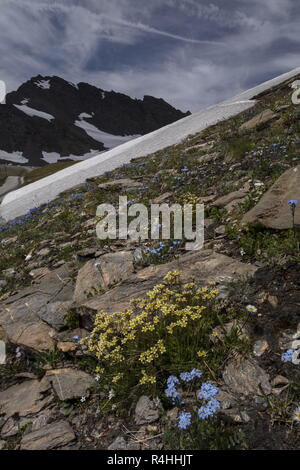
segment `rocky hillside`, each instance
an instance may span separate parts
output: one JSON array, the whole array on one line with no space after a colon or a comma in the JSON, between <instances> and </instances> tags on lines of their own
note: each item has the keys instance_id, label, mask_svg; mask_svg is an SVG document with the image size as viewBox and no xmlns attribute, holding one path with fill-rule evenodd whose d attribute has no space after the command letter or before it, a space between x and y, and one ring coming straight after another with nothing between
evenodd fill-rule
<instances>
[{"instance_id":1,"label":"rocky hillside","mask_svg":"<svg viewBox=\"0 0 300 470\"><path fill-rule=\"evenodd\" d=\"M182 118L189 114L177 110L163 100L146 95L143 100L133 99L123 94L112 91L108 92L86 83L72 84L58 77L47 77L37 76L20 86L17 91L9 93L6 98L6 104L0 106L0 164L6 162L35 166L39 166L60 161L82 160L123 143L136 137L148 133Z\"/></svg>"},{"instance_id":2,"label":"rocky hillside","mask_svg":"<svg viewBox=\"0 0 300 470\"><path fill-rule=\"evenodd\" d=\"M147 156L61 195L57 200L0 228L0 338L7 343L7 362L1 367L0 392L0 446L4 449L299 449L300 426L300 275L299 251L300 197L300 107L291 104L290 82L286 82L259 96L254 108L191 137L180 144ZM205 203L205 246L198 252L186 252L184 240L136 242L129 240L101 241L95 236L96 208L102 202L117 203L120 194L128 196L129 202Z\"/></svg>"}]
</instances>

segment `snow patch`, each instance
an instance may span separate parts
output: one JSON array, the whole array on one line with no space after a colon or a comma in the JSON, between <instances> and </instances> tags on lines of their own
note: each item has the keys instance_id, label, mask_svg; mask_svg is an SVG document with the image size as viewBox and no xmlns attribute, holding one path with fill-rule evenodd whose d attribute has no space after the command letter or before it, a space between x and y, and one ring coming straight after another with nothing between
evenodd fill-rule
<instances>
[{"instance_id":1,"label":"snow patch","mask_svg":"<svg viewBox=\"0 0 300 470\"><path fill-rule=\"evenodd\" d=\"M75 121L75 125L81 128L91 137L95 140L100 142L104 144L107 149L111 149L136 138L140 137L140 135L118 136L110 134L100 130L94 125L83 120L83 117L92 117L90 116L82 116L87 113L83 113L79 115L79 120Z\"/></svg>"},{"instance_id":2,"label":"snow patch","mask_svg":"<svg viewBox=\"0 0 300 470\"><path fill-rule=\"evenodd\" d=\"M78 85L71 82L68 82L68 84L72 86L78 90L79 89Z\"/></svg>"},{"instance_id":3,"label":"snow patch","mask_svg":"<svg viewBox=\"0 0 300 470\"><path fill-rule=\"evenodd\" d=\"M99 150L90 150L90 151L83 155L75 155L71 154L67 156L62 157L59 153L55 152L49 152L43 151L42 153L43 155L42 160L43 160L50 164L57 163L57 162L66 160L81 161L86 160L94 156L99 154Z\"/></svg>"},{"instance_id":4,"label":"snow patch","mask_svg":"<svg viewBox=\"0 0 300 470\"><path fill-rule=\"evenodd\" d=\"M20 105L16 105L16 103L14 106L23 112L31 117L36 116L47 120L50 121L56 118L53 116L49 114L48 113L33 109L24 104Z\"/></svg>"},{"instance_id":5,"label":"snow patch","mask_svg":"<svg viewBox=\"0 0 300 470\"><path fill-rule=\"evenodd\" d=\"M85 118L92 118L92 115L91 115L87 113L82 113L78 116L80 120L84 119Z\"/></svg>"},{"instance_id":6,"label":"snow patch","mask_svg":"<svg viewBox=\"0 0 300 470\"><path fill-rule=\"evenodd\" d=\"M60 159L60 154L56 152L49 152L43 151L42 153L43 155L42 160L43 160L50 164L55 163L57 163Z\"/></svg>"},{"instance_id":7,"label":"snow patch","mask_svg":"<svg viewBox=\"0 0 300 470\"><path fill-rule=\"evenodd\" d=\"M16 163L24 164L28 162L28 159L25 157L23 157L23 152L19 151L12 152L10 153L3 150L0 150L0 160L6 160L11 162Z\"/></svg>"},{"instance_id":8,"label":"snow patch","mask_svg":"<svg viewBox=\"0 0 300 470\"><path fill-rule=\"evenodd\" d=\"M21 101L21 105L25 105L28 104L29 100L29 98L25 98Z\"/></svg>"},{"instance_id":9,"label":"snow patch","mask_svg":"<svg viewBox=\"0 0 300 470\"><path fill-rule=\"evenodd\" d=\"M48 80L40 80L36 82L35 81L35 85L39 87L39 88L46 89L50 89L51 85L50 84L50 79Z\"/></svg>"}]
</instances>

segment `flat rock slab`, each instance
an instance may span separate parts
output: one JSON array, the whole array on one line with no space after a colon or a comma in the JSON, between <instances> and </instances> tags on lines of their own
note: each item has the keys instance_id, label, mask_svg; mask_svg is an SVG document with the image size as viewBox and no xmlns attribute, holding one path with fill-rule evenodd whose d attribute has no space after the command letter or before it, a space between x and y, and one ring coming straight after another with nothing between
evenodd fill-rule
<instances>
[{"instance_id":1,"label":"flat rock slab","mask_svg":"<svg viewBox=\"0 0 300 470\"><path fill-rule=\"evenodd\" d=\"M259 366L255 360L247 359L241 362L235 361L230 362L226 367L223 373L223 379L228 388L233 394L251 395L256 395L269 394L272 392L272 388L270 384L270 376Z\"/></svg>"},{"instance_id":2,"label":"flat rock slab","mask_svg":"<svg viewBox=\"0 0 300 470\"><path fill-rule=\"evenodd\" d=\"M250 120L244 123L240 128L240 130L250 130L269 123L278 117L272 110L268 109L256 115Z\"/></svg>"},{"instance_id":3,"label":"flat rock slab","mask_svg":"<svg viewBox=\"0 0 300 470\"><path fill-rule=\"evenodd\" d=\"M132 252L124 251L106 254L94 260L88 261L79 271L77 278L74 295L74 301L79 302L87 298L91 294L95 295L99 290L105 290L117 283L128 278L134 272L133 257Z\"/></svg>"},{"instance_id":4,"label":"flat rock slab","mask_svg":"<svg viewBox=\"0 0 300 470\"><path fill-rule=\"evenodd\" d=\"M69 423L65 421L59 421L47 425L37 430L25 435L22 439L21 444L21 450L48 450L58 448L63 446L74 440L76 437Z\"/></svg>"},{"instance_id":5,"label":"flat rock slab","mask_svg":"<svg viewBox=\"0 0 300 470\"><path fill-rule=\"evenodd\" d=\"M0 327L1 335L6 340L18 345L25 346L38 351L54 350L55 344L53 337L55 332L52 327L60 328L64 317L67 313L68 308L62 309L62 305L66 306L63 302L70 301L73 295L73 286L68 269L65 265L45 276L34 284L33 287L25 289L19 293L8 298L0 304Z\"/></svg>"},{"instance_id":6,"label":"flat rock slab","mask_svg":"<svg viewBox=\"0 0 300 470\"><path fill-rule=\"evenodd\" d=\"M99 189L110 189L116 187L120 187L123 189L133 189L139 187L141 187L142 183L129 179L125 178L127 179L119 179L100 184L98 186Z\"/></svg>"},{"instance_id":7,"label":"flat rock slab","mask_svg":"<svg viewBox=\"0 0 300 470\"><path fill-rule=\"evenodd\" d=\"M78 398L85 396L88 390L94 382L94 379L88 374L80 370L68 368L63 368L49 371L48 370L45 377L53 387L60 400L62 401L71 399Z\"/></svg>"},{"instance_id":8,"label":"flat rock slab","mask_svg":"<svg viewBox=\"0 0 300 470\"><path fill-rule=\"evenodd\" d=\"M162 265L151 266L144 269L133 275L125 281L105 294L95 297L82 303L78 308L78 312L82 315L94 315L101 310L110 313L125 311L130 305L131 299L143 296L157 284L161 281L164 276L170 271L177 270L181 273L181 278L185 283L195 279L199 285L207 285L210 281L221 282L253 275L258 268L249 264L242 263L234 259L224 255L216 253L211 250L201 250L201 251L189 253L180 257L176 260Z\"/></svg>"},{"instance_id":9,"label":"flat rock slab","mask_svg":"<svg viewBox=\"0 0 300 470\"><path fill-rule=\"evenodd\" d=\"M265 227L279 230L292 228L292 215L288 203L289 200L300 200L300 164L297 167L287 170L273 185L263 196L256 206L244 215L242 220L242 224L246 225L250 223L257 222L261 223ZM296 207L295 214L295 224L300 224L300 205Z\"/></svg>"},{"instance_id":10,"label":"flat rock slab","mask_svg":"<svg viewBox=\"0 0 300 470\"><path fill-rule=\"evenodd\" d=\"M1 392L0 393L0 414L4 414L9 417L17 413L21 418L31 414L37 413L51 402L54 396L49 395L45 396L49 389L49 384L44 379L40 382L37 380L31 380L25 381L20 384L17 384Z\"/></svg>"}]
</instances>

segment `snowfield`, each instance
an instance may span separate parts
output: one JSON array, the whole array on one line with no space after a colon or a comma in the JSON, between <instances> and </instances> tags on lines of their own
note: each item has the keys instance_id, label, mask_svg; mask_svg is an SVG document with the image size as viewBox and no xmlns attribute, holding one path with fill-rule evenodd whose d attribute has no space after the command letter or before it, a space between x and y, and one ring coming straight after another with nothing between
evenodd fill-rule
<instances>
[{"instance_id":1,"label":"snowfield","mask_svg":"<svg viewBox=\"0 0 300 470\"><path fill-rule=\"evenodd\" d=\"M62 192L84 182L87 178L99 176L129 162L134 158L144 156L180 142L190 134L194 134L220 121L225 120L255 105L253 98L260 93L271 88L300 73L300 67L287 73L261 84L217 105L209 107L153 132L125 143L113 149L70 167L29 185L7 194L0 205L0 217L7 221L26 213L32 208L54 200Z\"/></svg>"}]
</instances>

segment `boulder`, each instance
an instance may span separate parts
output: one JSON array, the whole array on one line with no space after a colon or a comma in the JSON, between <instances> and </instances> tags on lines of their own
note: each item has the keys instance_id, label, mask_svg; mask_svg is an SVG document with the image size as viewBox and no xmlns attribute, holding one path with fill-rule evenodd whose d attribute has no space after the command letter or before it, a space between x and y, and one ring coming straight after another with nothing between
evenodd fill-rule
<instances>
[{"instance_id":1,"label":"boulder","mask_svg":"<svg viewBox=\"0 0 300 470\"><path fill-rule=\"evenodd\" d=\"M199 285L203 286L213 281L221 283L225 280L237 279L254 274L257 268L249 264L242 263L232 258L215 252L211 250L203 250L195 252L191 252L180 257L176 260L162 265L153 265L141 270L108 292L88 300L82 303L78 307L78 313L85 317L89 317L93 320L96 313L102 310L111 313L123 311L130 307L130 299L144 296L146 292L150 290L161 281L164 276L170 271L177 270L181 273L181 278L185 283L195 279Z\"/></svg>"},{"instance_id":2,"label":"boulder","mask_svg":"<svg viewBox=\"0 0 300 470\"><path fill-rule=\"evenodd\" d=\"M106 254L94 260L89 261L80 269L77 277L74 295L74 301L79 302L85 299L90 295L95 295L100 290L106 290L113 285L128 278L132 274L134 269L133 260L133 256L131 252L123 251Z\"/></svg>"},{"instance_id":3,"label":"boulder","mask_svg":"<svg viewBox=\"0 0 300 470\"><path fill-rule=\"evenodd\" d=\"M261 223L265 227L279 230L292 228L292 216L290 208L288 204L289 200L300 200L300 164L297 167L287 170L272 186L262 197L258 203L258 204L245 214L242 220L242 224L246 225L250 223L257 222ZM300 224L300 206L297 206L295 213L295 224Z\"/></svg>"}]
</instances>

